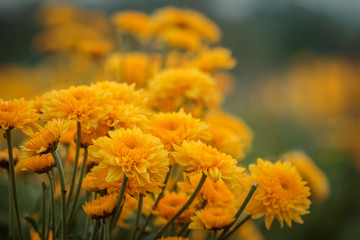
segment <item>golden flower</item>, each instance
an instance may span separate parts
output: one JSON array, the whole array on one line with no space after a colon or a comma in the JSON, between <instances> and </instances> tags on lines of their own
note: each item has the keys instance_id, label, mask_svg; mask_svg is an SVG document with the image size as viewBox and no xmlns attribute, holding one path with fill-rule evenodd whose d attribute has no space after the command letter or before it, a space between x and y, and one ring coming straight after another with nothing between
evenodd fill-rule
<instances>
[{"instance_id":1,"label":"golden flower","mask_svg":"<svg viewBox=\"0 0 360 240\"><path fill-rule=\"evenodd\" d=\"M211 73L220 69L229 69L233 68L236 64L236 60L235 59L231 57L231 51L227 49L220 47L216 47L218 48L210 49L206 48L201 51L197 57L193 60L187 63L187 65L192 66L190 67L196 68L202 71Z\"/></svg>"},{"instance_id":2,"label":"golden flower","mask_svg":"<svg viewBox=\"0 0 360 240\"><path fill-rule=\"evenodd\" d=\"M81 142L80 141L81 147L86 148L94 143L91 141L94 140L100 137L105 136L110 129L109 126L108 126L104 124L100 124L95 128L96 127L91 127L87 130L85 131L81 131L81 138L80 136Z\"/></svg>"},{"instance_id":3,"label":"golden flower","mask_svg":"<svg viewBox=\"0 0 360 240\"><path fill-rule=\"evenodd\" d=\"M307 181L311 191L311 196L316 199L321 201L326 199L329 195L329 184L328 180L326 176L315 164L308 156L301 152L290 152L283 155L281 159L289 162L294 166L295 166L297 170L305 181Z\"/></svg>"},{"instance_id":4,"label":"golden flower","mask_svg":"<svg viewBox=\"0 0 360 240\"><path fill-rule=\"evenodd\" d=\"M147 38L151 36L152 32L152 22L149 16L146 14L142 12L138 11L125 11L121 12L115 13L112 19L114 23L119 29L122 32L133 34L138 37L143 38Z\"/></svg>"},{"instance_id":5,"label":"golden flower","mask_svg":"<svg viewBox=\"0 0 360 240\"><path fill-rule=\"evenodd\" d=\"M201 41L199 35L195 32L184 29L175 28L171 28L165 30L161 32L160 37L160 39L164 41L169 45L173 47L179 48L194 52L195 51L199 49L201 45Z\"/></svg>"},{"instance_id":6,"label":"golden flower","mask_svg":"<svg viewBox=\"0 0 360 240\"><path fill-rule=\"evenodd\" d=\"M231 155L237 159L241 159L245 157L246 153L250 148L253 134L247 125L240 119L233 116L229 114L218 111L211 111L205 116L204 122L209 125L209 130L213 137L211 140L206 142L220 150Z\"/></svg>"},{"instance_id":7,"label":"golden flower","mask_svg":"<svg viewBox=\"0 0 360 240\"><path fill-rule=\"evenodd\" d=\"M210 208L206 207L208 208L194 212L196 216L191 217L192 222L189 226L189 229L202 229L217 230L222 229L227 226L231 224L235 219L234 217L235 213L234 211L227 208Z\"/></svg>"},{"instance_id":8,"label":"golden flower","mask_svg":"<svg viewBox=\"0 0 360 240\"><path fill-rule=\"evenodd\" d=\"M32 133L32 127L39 127L36 123L40 116L37 112L32 103L27 101L23 98L19 99L15 99L7 101L0 99L0 129L4 129L4 130L16 128L21 130L28 135Z\"/></svg>"},{"instance_id":9,"label":"golden flower","mask_svg":"<svg viewBox=\"0 0 360 240\"><path fill-rule=\"evenodd\" d=\"M154 76L155 77L149 81L149 91L152 107L159 110L166 111L178 111L182 106L186 112L191 112L196 117L201 115L204 110L216 108L220 105L221 99L220 93L216 87L214 80L212 79L210 75L203 73L195 69L176 68L163 71Z\"/></svg>"},{"instance_id":10,"label":"golden flower","mask_svg":"<svg viewBox=\"0 0 360 240\"><path fill-rule=\"evenodd\" d=\"M53 158L49 152L48 154L44 154L39 156L34 156L24 160L22 161L26 161L23 164L24 167L23 170L26 170L34 172L40 174L45 173L52 169L55 165L55 162Z\"/></svg>"},{"instance_id":11,"label":"golden flower","mask_svg":"<svg viewBox=\"0 0 360 240\"><path fill-rule=\"evenodd\" d=\"M107 182L115 182L121 180L124 174L129 178L129 188L133 185L138 186L140 192L136 193L137 194L141 193L149 189L157 188L162 185L166 174L169 170L168 165L169 165L168 152L164 148L161 140L149 134L145 134L139 128L127 129L122 129L124 128L108 132L109 137L101 137L93 141L93 145L89 146L89 152L94 159L100 161L99 166L95 166L93 170L108 171L105 180Z\"/></svg>"},{"instance_id":12,"label":"golden flower","mask_svg":"<svg viewBox=\"0 0 360 240\"><path fill-rule=\"evenodd\" d=\"M254 218L258 218L265 215L265 224L267 229L269 229L275 216L283 228L284 219L289 228L292 224L292 220L298 223L303 223L300 215L309 214L308 208L312 202L307 198L310 196L310 188L306 186L306 182L301 179L300 175L295 168L288 162L282 163L279 161L274 164L268 161L259 158L256 165L250 163L249 168L251 175L249 179L249 184L258 183L259 186L246 208L246 213L250 215Z\"/></svg>"},{"instance_id":13,"label":"golden flower","mask_svg":"<svg viewBox=\"0 0 360 240\"><path fill-rule=\"evenodd\" d=\"M261 232L258 228L254 222L248 220L248 221L243 224L240 228L240 229L236 231L236 236L244 240L263 240L264 238L261 233Z\"/></svg>"},{"instance_id":14,"label":"golden flower","mask_svg":"<svg viewBox=\"0 0 360 240\"><path fill-rule=\"evenodd\" d=\"M30 240L41 240L40 234L34 230L33 231L31 227L30 230ZM49 239L53 239L52 235L52 231L50 231L49 234Z\"/></svg>"},{"instance_id":15,"label":"golden flower","mask_svg":"<svg viewBox=\"0 0 360 240\"><path fill-rule=\"evenodd\" d=\"M155 214L158 216L167 220L171 219L184 205L188 200L189 196L182 192L178 193L173 192L171 193L166 192L164 197L160 199L157 206L155 210ZM195 203L193 203L190 207L181 214L176 220L176 221L181 222L189 222L190 218L193 214L195 210Z\"/></svg>"},{"instance_id":16,"label":"golden flower","mask_svg":"<svg viewBox=\"0 0 360 240\"><path fill-rule=\"evenodd\" d=\"M46 154L56 150L60 137L63 133L68 128L71 123L70 121L66 122L62 120L54 119L47 122L44 128L42 128L37 132L31 136L29 140L25 141L24 145L21 148L24 158L40 155Z\"/></svg>"},{"instance_id":17,"label":"golden flower","mask_svg":"<svg viewBox=\"0 0 360 240\"><path fill-rule=\"evenodd\" d=\"M152 15L152 19L154 24L155 32L160 33L169 28L174 28L185 29L193 32L201 36L203 39L214 43L219 41L221 33L219 28L212 21L202 14L193 10L187 9L182 9L174 7L167 7L161 9L157 11Z\"/></svg>"},{"instance_id":18,"label":"golden flower","mask_svg":"<svg viewBox=\"0 0 360 240\"><path fill-rule=\"evenodd\" d=\"M191 142L184 141L182 146L174 146L175 152L171 153L175 160L178 164L185 167L185 174L191 176L196 174L201 173L205 174L211 181L218 181L222 179L226 185L232 188L236 185L239 185L246 169L237 166L237 161L230 156L224 153L218 151L218 150L199 141L189 141Z\"/></svg>"},{"instance_id":19,"label":"golden flower","mask_svg":"<svg viewBox=\"0 0 360 240\"><path fill-rule=\"evenodd\" d=\"M190 114L186 114L182 108L179 112L165 113L158 113L153 115L150 123L151 127L151 134L161 139L164 145L166 150L173 151L173 145L177 145L180 146L184 140L210 140L212 137L208 130L208 126L199 119L193 118Z\"/></svg>"},{"instance_id":20,"label":"golden flower","mask_svg":"<svg viewBox=\"0 0 360 240\"><path fill-rule=\"evenodd\" d=\"M87 215L91 218L96 219L100 219L105 218L113 213L115 207L117 202L117 195L113 194L110 194L103 196L98 199L95 199L90 202L84 203L86 204L82 206Z\"/></svg>"},{"instance_id":21,"label":"golden flower","mask_svg":"<svg viewBox=\"0 0 360 240\"><path fill-rule=\"evenodd\" d=\"M64 144L66 145L70 145L74 143L75 143L76 134L77 130L77 123L74 121L73 121L69 128L66 130L60 138L59 141Z\"/></svg>"},{"instance_id":22,"label":"golden flower","mask_svg":"<svg viewBox=\"0 0 360 240\"><path fill-rule=\"evenodd\" d=\"M8 150L6 149L2 151L0 151L0 168L8 169L9 167L9 161ZM19 151L15 148L13 148L13 155L14 165L16 165L18 163L20 155L19 156Z\"/></svg>"},{"instance_id":23,"label":"golden flower","mask_svg":"<svg viewBox=\"0 0 360 240\"><path fill-rule=\"evenodd\" d=\"M46 119L58 118L67 120L75 120L81 123L81 126L88 130L91 124L95 124L101 117L111 110L107 104L107 96L106 92L92 86L91 87L83 85L75 87L73 86L68 89L62 90L57 91L55 90L45 95L43 101L43 106L42 111Z\"/></svg>"}]
</instances>

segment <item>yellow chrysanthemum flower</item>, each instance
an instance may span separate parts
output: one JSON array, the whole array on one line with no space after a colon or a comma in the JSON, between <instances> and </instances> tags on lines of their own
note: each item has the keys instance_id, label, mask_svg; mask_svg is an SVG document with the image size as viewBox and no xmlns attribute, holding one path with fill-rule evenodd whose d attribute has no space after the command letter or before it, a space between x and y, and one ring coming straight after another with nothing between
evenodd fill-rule
<instances>
[{"instance_id":1,"label":"yellow chrysanthemum flower","mask_svg":"<svg viewBox=\"0 0 360 240\"><path fill-rule=\"evenodd\" d=\"M117 195L115 194L110 194L103 196L98 199L93 200L90 202L84 203L86 204L82 206L87 215L91 218L96 219L100 219L105 218L113 213L115 207L117 202Z\"/></svg>"},{"instance_id":2,"label":"yellow chrysanthemum flower","mask_svg":"<svg viewBox=\"0 0 360 240\"><path fill-rule=\"evenodd\" d=\"M209 126L209 130L213 137L211 141L207 141L207 143L224 152L231 155L237 159L241 159L245 157L247 151L250 149L253 136L253 134L249 127L240 119L225 113L218 111L210 111L206 116L204 120Z\"/></svg>"},{"instance_id":3,"label":"yellow chrysanthemum flower","mask_svg":"<svg viewBox=\"0 0 360 240\"><path fill-rule=\"evenodd\" d=\"M109 170L108 171L105 181L108 182L115 182L122 179L124 173L129 179L129 186L131 178L140 186L144 186L145 189L153 184L156 186L161 186L164 180L166 174L169 170L168 165L169 165L168 152L164 148L160 139L149 134L145 134L139 128L129 129L122 129L124 128L108 132L109 137L101 137L93 141L93 145L89 147L89 152L96 160L100 161L100 165L95 167L94 168Z\"/></svg>"},{"instance_id":4,"label":"yellow chrysanthemum flower","mask_svg":"<svg viewBox=\"0 0 360 240\"><path fill-rule=\"evenodd\" d=\"M189 226L189 229L202 229L217 230L222 229L227 226L231 224L235 219L234 217L235 213L235 211L227 208L210 208L206 207L208 208L194 212L196 216L191 217L192 222Z\"/></svg>"},{"instance_id":5,"label":"yellow chrysanthemum flower","mask_svg":"<svg viewBox=\"0 0 360 240\"><path fill-rule=\"evenodd\" d=\"M91 127L87 130L85 131L81 131L81 138L80 136L81 141L80 143L81 147L86 148L94 143L92 141L100 137L105 136L110 129L110 127L104 124L100 124L95 128L96 127Z\"/></svg>"},{"instance_id":6,"label":"yellow chrysanthemum flower","mask_svg":"<svg viewBox=\"0 0 360 240\"><path fill-rule=\"evenodd\" d=\"M60 137L66 130L70 125L71 121L65 122L62 120L54 119L46 123L45 127L40 129L40 130L31 136L29 140L27 140L21 148L22 152L23 152L22 156L25 158L40 155L46 154L56 150Z\"/></svg>"},{"instance_id":7,"label":"yellow chrysanthemum flower","mask_svg":"<svg viewBox=\"0 0 360 240\"><path fill-rule=\"evenodd\" d=\"M301 152L290 152L283 155L281 159L289 162L294 166L295 166L298 171L303 179L308 182L308 184L311 190L311 196L316 199L321 201L326 199L329 195L329 184L328 180L326 176L315 164L308 156Z\"/></svg>"},{"instance_id":8,"label":"yellow chrysanthemum flower","mask_svg":"<svg viewBox=\"0 0 360 240\"><path fill-rule=\"evenodd\" d=\"M220 93L210 75L203 73L196 69L180 68L171 69L165 70L157 74L149 83L149 91L151 103L151 106L158 110L167 111L177 111L183 107L186 112L191 112L196 117L201 115L205 110L217 108L220 105L221 99Z\"/></svg>"},{"instance_id":9,"label":"yellow chrysanthemum flower","mask_svg":"<svg viewBox=\"0 0 360 240\"><path fill-rule=\"evenodd\" d=\"M4 149L6 150L0 151L0 168L9 169L9 160L8 149ZM14 164L15 166L18 162L20 157L19 152L16 148L13 148L13 156Z\"/></svg>"},{"instance_id":10,"label":"yellow chrysanthemum flower","mask_svg":"<svg viewBox=\"0 0 360 240\"><path fill-rule=\"evenodd\" d=\"M87 129L92 125L90 124L94 124L104 115L111 110L107 104L107 96L106 92L92 86L91 87L83 85L75 87L73 86L68 89L62 90L57 91L55 90L44 95L43 100L43 105L42 110L45 119L49 119L56 118L68 120L75 120L81 123L81 126Z\"/></svg>"},{"instance_id":11,"label":"yellow chrysanthemum flower","mask_svg":"<svg viewBox=\"0 0 360 240\"><path fill-rule=\"evenodd\" d=\"M153 27L152 22L149 16L146 14L142 12L138 11L122 11L124 12L119 12L114 14L112 18L114 24L118 27L121 32L129 33L141 38L147 38L151 36L153 31Z\"/></svg>"},{"instance_id":12,"label":"yellow chrysanthemum flower","mask_svg":"<svg viewBox=\"0 0 360 240\"><path fill-rule=\"evenodd\" d=\"M229 69L233 68L236 64L236 60L235 59L231 57L231 51L227 49L220 47L216 47L218 48L210 49L206 48L201 51L197 57L193 60L187 63L186 65L196 68L202 71L211 73L220 69Z\"/></svg>"},{"instance_id":13,"label":"yellow chrysanthemum flower","mask_svg":"<svg viewBox=\"0 0 360 240\"><path fill-rule=\"evenodd\" d=\"M179 112L165 113L158 113L153 115L150 122L151 128L150 133L155 136L161 139L164 145L166 150L170 151L174 151L173 145L177 145L180 146L184 140L190 141L191 140L210 140L212 137L208 130L208 126L199 119L193 118L190 114L186 114L182 108Z\"/></svg>"},{"instance_id":14,"label":"yellow chrysanthemum flower","mask_svg":"<svg viewBox=\"0 0 360 240\"><path fill-rule=\"evenodd\" d=\"M311 203L309 199L310 193L310 188L306 186L306 182L302 180L300 175L295 168L288 162L282 163L278 161L274 164L266 160L258 159L257 164L250 164L249 168L251 175L249 178L249 184L258 183L259 186L246 208L246 213L250 215L254 218L258 218L265 215L265 224L267 229L269 230L275 216L283 228L283 222L285 221L290 228L292 224L292 220L298 223L303 223L300 215L309 214L308 210Z\"/></svg>"},{"instance_id":15,"label":"yellow chrysanthemum flower","mask_svg":"<svg viewBox=\"0 0 360 240\"><path fill-rule=\"evenodd\" d=\"M60 138L60 142L66 145L70 145L74 143L75 143L76 134L77 128L77 124L74 120L73 122L70 126L63 134Z\"/></svg>"},{"instance_id":16,"label":"yellow chrysanthemum flower","mask_svg":"<svg viewBox=\"0 0 360 240\"><path fill-rule=\"evenodd\" d=\"M24 160L22 161L26 161L23 164L24 167L23 170L31 171L40 174L45 173L49 171L55 166L55 162L53 158L49 152L48 154L44 154L39 156L34 156Z\"/></svg>"},{"instance_id":17,"label":"yellow chrysanthemum flower","mask_svg":"<svg viewBox=\"0 0 360 240\"><path fill-rule=\"evenodd\" d=\"M160 199L160 200L155 210L155 214L158 216L167 220L171 219L184 205L188 200L189 196L182 192L178 193L173 192L171 193L166 192L164 197ZM193 203L190 207L181 214L176 220L176 221L181 222L189 222L190 218L193 214L195 210L195 203Z\"/></svg>"},{"instance_id":18,"label":"yellow chrysanthemum flower","mask_svg":"<svg viewBox=\"0 0 360 240\"><path fill-rule=\"evenodd\" d=\"M0 129L4 129L4 130L16 128L21 130L28 135L32 133L32 127L39 127L36 123L40 116L37 112L32 103L27 101L23 98L19 99L15 99L7 101L0 99Z\"/></svg>"},{"instance_id":19,"label":"yellow chrysanthemum flower","mask_svg":"<svg viewBox=\"0 0 360 240\"><path fill-rule=\"evenodd\" d=\"M218 151L218 150L199 141L189 141L191 142L184 141L181 146L174 146L175 152L171 153L175 160L178 164L185 167L185 174L190 176L195 174L202 173L206 175L212 181L218 181L222 179L226 185L232 188L236 185L240 185L245 169L237 166L237 161L230 156L224 153Z\"/></svg>"},{"instance_id":20,"label":"yellow chrysanthemum flower","mask_svg":"<svg viewBox=\"0 0 360 240\"><path fill-rule=\"evenodd\" d=\"M166 29L161 32L160 35L160 39L164 41L169 45L173 47L184 49L193 52L199 49L201 45L201 40L198 34L192 31L186 30L188 29L174 28L169 28L171 29Z\"/></svg>"}]
</instances>

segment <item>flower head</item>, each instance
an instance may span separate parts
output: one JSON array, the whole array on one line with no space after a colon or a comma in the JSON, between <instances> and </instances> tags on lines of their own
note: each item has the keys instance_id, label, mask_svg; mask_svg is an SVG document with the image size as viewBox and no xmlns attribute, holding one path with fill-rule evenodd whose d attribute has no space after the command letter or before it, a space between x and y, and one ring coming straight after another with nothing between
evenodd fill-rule
<instances>
[{"instance_id":1,"label":"flower head","mask_svg":"<svg viewBox=\"0 0 360 240\"><path fill-rule=\"evenodd\" d=\"M31 171L40 174L45 173L52 169L55 165L55 162L53 158L49 152L48 154L44 154L39 156L34 156L24 160L26 162L24 163L23 164L24 168L22 169L29 171Z\"/></svg>"},{"instance_id":2,"label":"flower head","mask_svg":"<svg viewBox=\"0 0 360 240\"><path fill-rule=\"evenodd\" d=\"M138 11L122 11L124 12L119 12L114 14L113 19L114 24L118 27L121 32L129 33L141 38L147 38L151 36L153 27L152 26L152 22L149 16L146 14L142 12Z\"/></svg>"},{"instance_id":3,"label":"flower head","mask_svg":"<svg viewBox=\"0 0 360 240\"><path fill-rule=\"evenodd\" d=\"M181 147L174 146L176 151L170 154L174 157L176 162L180 165L185 167L185 174L190 175L194 175L200 173L204 173L210 180L215 181L223 180L225 184L232 188L236 185L239 185L242 177L243 177L245 170L244 168L236 166L237 161L230 156L224 153L218 151L218 150L199 141L189 141L191 142L184 141Z\"/></svg>"},{"instance_id":4,"label":"flower head","mask_svg":"<svg viewBox=\"0 0 360 240\"><path fill-rule=\"evenodd\" d=\"M160 39L164 41L169 45L173 47L174 47L187 50L193 52L199 49L201 45L201 41L199 35L196 33L192 31L185 29L174 28L170 28L170 29L163 30L160 35Z\"/></svg>"},{"instance_id":5,"label":"flower head","mask_svg":"<svg viewBox=\"0 0 360 240\"><path fill-rule=\"evenodd\" d=\"M189 229L202 229L217 230L222 229L227 226L231 224L235 219L234 217L235 213L234 210L231 210L227 208L205 208L205 209L194 212L196 216L191 217L192 222L189 226Z\"/></svg>"},{"instance_id":6,"label":"flower head","mask_svg":"<svg viewBox=\"0 0 360 240\"><path fill-rule=\"evenodd\" d=\"M257 164L251 164L249 168L251 175L249 179L249 184L258 183L259 186L246 208L246 213L252 215L253 218L258 218L265 215L265 224L267 229L269 229L275 216L283 228L283 222L285 221L290 228L292 224L292 220L298 223L303 223L303 222L300 216L309 213L308 209L311 203L308 198L310 195L310 189L301 178L295 167L291 166L289 162L282 163L278 161L274 164L266 160L258 159Z\"/></svg>"},{"instance_id":7,"label":"flower head","mask_svg":"<svg viewBox=\"0 0 360 240\"><path fill-rule=\"evenodd\" d=\"M32 133L32 127L39 127L36 123L40 116L37 112L32 103L27 101L23 98L17 99L6 101L0 98L0 129L6 130L16 128L21 130L28 135Z\"/></svg>"},{"instance_id":8,"label":"flower head","mask_svg":"<svg viewBox=\"0 0 360 240\"><path fill-rule=\"evenodd\" d=\"M113 194L110 194L103 196L98 199L93 200L89 202L82 206L84 210L89 217L95 219L100 219L105 218L113 213L115 206L117 202L117 195Z\"/></svg>"}]
</instances>

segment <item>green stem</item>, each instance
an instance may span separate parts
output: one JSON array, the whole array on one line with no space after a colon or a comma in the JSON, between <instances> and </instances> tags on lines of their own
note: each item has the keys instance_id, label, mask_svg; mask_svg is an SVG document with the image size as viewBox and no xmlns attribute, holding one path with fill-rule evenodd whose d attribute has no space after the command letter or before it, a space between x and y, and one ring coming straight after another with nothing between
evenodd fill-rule
<instances>
[{"instance_id":1,"label":"green stem","mask_svg":"<svg viewBox=\"0 0 360 240\"><path fill-rule=\"evenodd\" d=\"M62 217L62 239L66 239L66 196L66 187L64 174L62 164L58 154L56 151L52 151L51 153L56 163L60 180L61 194L61 199Z\"/></svg>"},{"instance_id":2,"label":"green stem","mask_svg":"<svg viewBox=\"0 0 360 240\"><path fill-rule=\"evenodd\" d=\"M177 235L177 236L181 237L185 232L188 228L188 226L191 224L189 223L185 223L183 227L182 227Z\"/></svg>"},{"instance_id":3,"label":"green stem","mask_svg":"<svg viewBox=\"0 0 360 240\"><path fill-rule=\"evenodd\" d=\"M47 174L49 182L50 189L50 193L51 209L51 213L52 231L53 239L55 239L55 233L56 235L55 226L55 208L54 191L54 183L52 173L51 171L48 171Z\"/></svg>"},{"instance_id":4,"label":"green stem","mask_svg":"<svg viewBox=\"0 0 360 240\"><path fill-rule=\"evenodd\" d=\"M9 240L11 240L13 239L14 229L14 220L13 222L14 214L13 203L12 194L10 190L9 193L9 229L8 236ZM11 180L11 178L10 173L8 169L7 174L8 172L9 184Z\"/></svg>"},{"instance_id":5,"label":"green stem","mask_svg":"<svg viewBox=\"0 0 360 240\"><path fill-rule=\"evenodd\" d=\"M213 240L216 240L217 236L217 230L214 230L214 234L213 232L211 239Z\"/></svg>"},{"instance_id":6,"label":"green stem","mask_svg":"<svg viewBox=\"0 0 360 240\"><path fill-rule=\"evenodd\" d=\"M109 227L109 220L110 220L109 218L105 218L103 221L104 221L104 239L106 240L110 240Z\"/></svg>"},{"instance_id":7,"label":"green stem","mask_svg":"<svg viewBox=\"0 0 360 240\"><path fill-rule=\"evenodd\" d=\"M90 225L90 221L89 217L86 217L86 221L84 235L84 239L88 239L88 233ZM91 198L91 193L88 191L86 191L86 202L89 202Z\"/></svg>"},{"instance_id":8,"label":"green stem","mask_svg":"<svg viewBox=\"0 0 360 240\"><path fill-rule=\"evenodd\" d=\"M68 229L71 223L74 213L75 213L75 209L79 195L81 188L84 174L86 169L88 156L88 151L86 147L84 150L83 161L81 167L80 173L76 190L73 202L70 208L70 213L68 216L67 225Z\"/></svg>"},{"instance_id":9,"label":"green stem","mask_svg":"<svg viewBox=\"0 0 360 240\"><path fill-rule=\"evenodd\" d=\"M171 173L172 168L171 164L169 167L169 171L167 173L165 177L164 184L161 188L161 193L160 193L155 201L154 206L153 204L152 210L155 210L156 207L159 202L163 196L164 194L165 189ZM138 238L137 239L139 240L141 238L142 234L144 231L146 227L150 222L152 219L154 215L151 213L150 213L145 222L141 228L139 232Z\"/></svg>"},{"instance_id":10,"label":"green stem","mask_svg":"<svg viewBox=\"0 0 360 240\"><path fill-rule=\"evenodd\" d=\"M144 195L140 194L138 202L137 214L136 216L135 225L133 230L131 239L134 240L136 239L136 235L138 235L136 233L139 227L140 220L142 212L143 200L143 196Z\"/></svg>"},{"instance_id":11,"label":"green stem","mask_svg":"<svg viewBox=\"0 0 360 240\"><path fill-rule=\"evenodd\" d=\"M104 219L101 219L100 222L100 229L99 238L97 239L102 240L104 239Z\"/></svg>"},{"instance_id":12,"label":"green stem","mask_svg":"<svg viewBox=\"0 0 360 240\"><path fill-rule=\"evenodd\" d=\"M11 138L11 130L7 129L4 135L7 141L8 152L9 160L9 169L10 179L9 183L10 185L10 189L12 196L14 211L15 211L16 221L20 237L21 240L23 239L22 229L21 224L19 210L17 197L16 188L15 178L14 167L14 163L12 147Z\"/></svg>"},{"instance_id":13,"label":"green stem","mask_svg":"<svg viewBox=\"0 0 360 240\"><path fill-rule=\"evenodd\" d=\"M244 219L239 222L235 227L222 238L224 240L231 236L234 232L235 232L247 221L251 218L251 215L247 215Z\"/></svg>"},{"instance_id":14,"label":"green stem","mask_svg":"<svg viewBox=\"0 0 360 240\"><path fill-rule=\"evenodd\" d=\"M42 192L43 196L42 203L43 201L42 208L42 232L41 237L42 235L42 240L45 240L46 238L46 229L45 231L46 227L46 185L43 181L42 184Z\"/></svg>"},{"instance_id":15,"label":"green stem","mask_svg":"<svg viewBox=\"0 0 360 240\"><path fill-rule=\"evenodd\" d=\"M157 234L155 238L156 239L160 238L162 235L171 224L190 206L197 196L206 180L207 176L204 174L203 174L196 188L193 193L188 200L180 210L164 225Z\"/></svg>"},{"instance_id":16,"label":"green stem","mask_svg":"<svg viewBox=\"0 0 360 240\"><path fill-rule=\"evenodd\" d=\"M93 223L92 231L90 236L90 240L94 240L95 238L97 226L98 220L92 219Z\"/></svg>"},{"instance_id":17,"label":"green stem","mask_svg":"<svg viewBox=\"0 0 360 240\"><path fill-rule=\"evenodd\" d=\"M124 174L120 191L117 201L117 203L115 207L114 213L111 219L110 228L110 232L112 232L112 231L116 225L117 222L122 210L122 206L121 206L124 196L128 179L125 174Z\"/></svg>"},{"instance_id":18,"label":"green stem","mask_svg":"<svg viewBox=\"0 0 360 240\"><path fill-rule=\"evenodd\" d=\"M223 238L230 229L236 222L238 218L239 218L241 214L245 209L259 185L259 184L254 183L256 184L252 184L252 185L244 201L237 212L234 217L235 218L233 222L225 228L221 235L219 236L218 240L223 239Z\"/></svg>"},{"instance_id":19,"label":"green stem","mask_svg":"<svg viewBox=\"0 0 360 240\"><path fill-rule=\"evenodd\" d=\"M72 177L70 182L69 193L67 199L67 207L69 207L70 201L73 193L76 177L77 170L78 166L79 155L80 151L81 135L81 126L80 122L77 122L77 130L76 143L75 156L73 168L72 173Z\"/></svg>"}]
</instances>

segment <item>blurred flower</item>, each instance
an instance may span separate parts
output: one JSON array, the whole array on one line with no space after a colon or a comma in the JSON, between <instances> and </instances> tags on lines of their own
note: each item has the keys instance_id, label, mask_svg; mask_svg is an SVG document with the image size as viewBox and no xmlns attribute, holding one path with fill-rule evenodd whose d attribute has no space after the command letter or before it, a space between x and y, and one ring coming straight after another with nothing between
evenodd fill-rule
<instances>
[{"instance_id":1,"label":"blurred flower","mask_svg":"<svg viewBox=\"0 0 360 240\"><path fill-rule=\"evenodd\" d=\"M115 206L117 202L117 195L113 194L109 194L104 196L103 196L98 199L95 199L90 202L85 203L85 205L83 205L83 208L86 213L90 218L95 219L100 219L105 218L113 213Z\"/></svg>"},{"instance_id":2,"label":"blurred flower","mask_svg":"<svg viewBox=\"0 0 360 240\"><path fill-rule=\"evenodd\" d=\"M138 11L124 11L122 12L118 12L114 14L112 18L113 22L118 28L121 32L132 34L140 38L147 38L151 36L153 31L152 22L149 16L146 14L142 12Z\"/></svg>"},{"instance_id":3,"label":"blurred flower","mask_svg":"<svg viewBox=\"0 0 360 240\"><path fill-rule=\"evenodd\" d=\"M248 220L248 221L243 224L235 234L238 237L243 240L263 240L264 238L261 233L261 232L258 228L254 223L254 222Z\"/></svg>"},{"instance_id":4,"label":"blurred flower","mask_svg":"<svg viewBox=\"0 0 360 240\"><path fill-rule=\"evenodd\" d=\"M36 173L39 174L45 173L49 171L55 166L55 162L53 158L49 152L48 154L44 154L39 156L35 156L22 160L25 161L22 166L24 166L23 170L31 171Z\"/></svg>"},{"instance_id":5,"label":"blurred flower","mask_svg":"<svg viewBox=\"0 0 360 240\"><path fill-rule=\"evenodd\" d=\"M197 33L185 29L171 28L169 29L163 30L160 34L160 39L166 42L169 46L179 48L190 51L195 51L199 49L201 45L200 37L199 37Z\"/></svg>"},{"instance_id":6,"label":"blurred flower","mask_svg":"<svg viewBox=\"0 0 360 240\"><path fill-rule=\"evenodd\" d=\"M195 216L191 217L192 222L189 226L189 229L202 229L217 230L222 229L227 226L231 224L235 219L234 217L235 213L235 211L227 208L210 208L206 208L195 212Z\"/></svg>"},{"instance_id":7,"label":"blurred flower","mask_svg":"<svg viewBox=\"0 0 360 240\"><path fill-rule=\"evenodd\" d=\"M300 175L295 168L288 162L282 163L278 161L274 164L268 161L259 158L256 165L250 163L249 168L251 175L249 181L251 183L257 183L259 186L246 208L246 213L252 215L253 218L258 218L265 215L265 224L267 229L269 229L275 216L276 217L282 228L284 220L290 228L292 224L292 220L298 223L303 223L303 222L300 216L309 213L308 210L311 202L308 198L310 195L310 188L306 186L306 182L301 179Z\"/></svg>"},{"instance_id":8,"label":"blurred flower","mask_svg":"<svg viewBox=\"0 0 360 240\"><path fill-rule=\"evenodd\" d=\"M9 169L9 159L8 150L6 149L2 151L0 151L0 168L7 169ZM19 156L19 151L15 148L13 148L13 155L14 165L16 165L18 163L20 155Z\"/></svg>"}]
</instances>

